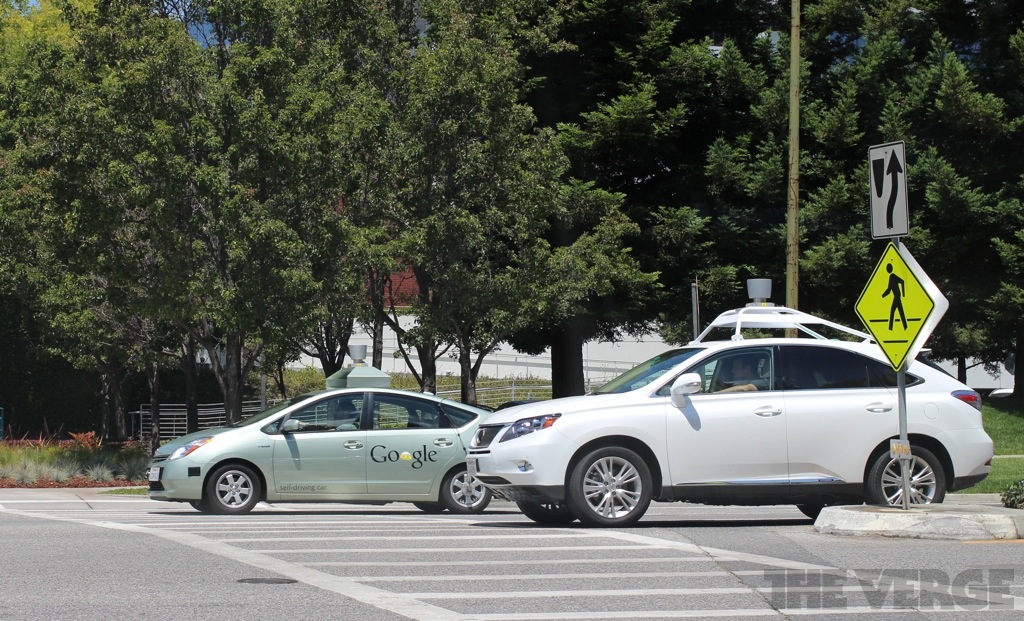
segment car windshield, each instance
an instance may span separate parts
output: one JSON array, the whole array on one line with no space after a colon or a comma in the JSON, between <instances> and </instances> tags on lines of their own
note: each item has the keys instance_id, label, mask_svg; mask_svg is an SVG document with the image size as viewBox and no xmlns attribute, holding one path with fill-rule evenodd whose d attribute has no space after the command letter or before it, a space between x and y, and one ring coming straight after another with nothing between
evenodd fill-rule
<instances>
[{"instance_id":1,"label":"car windshield","mask_svg":"<svg viewBox=\"0 0 1024 621\"><path fill-rule=\"evenodd\" d=\"M291 406L307 400L325 391L319 391L302 394L282 401L246 419L234 423L231 427L242 427L260 423Z\"/></svg>"},{"instance_id":2,"label":"car windshield","mask_svg":"<svg viewBox=\"0 0 1024 621\"><path fill-rule=\"evenodd\" d=\"M629 392L643 387L651 383L682 362L700 352L703 348L684 348L667 351L643 363L595 390L591 394L611 394Z\"/></svg>"}]
</instances>

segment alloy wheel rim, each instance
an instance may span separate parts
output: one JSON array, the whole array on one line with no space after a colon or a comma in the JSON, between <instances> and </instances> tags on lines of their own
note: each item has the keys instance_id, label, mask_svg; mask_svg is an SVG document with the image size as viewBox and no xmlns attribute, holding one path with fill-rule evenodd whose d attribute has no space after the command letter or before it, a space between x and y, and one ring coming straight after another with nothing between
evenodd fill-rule
<instances>
[{"instance_id":1,"label":"alloy wheel rim","mask_svg":"<svg viewBox=\"0 0 1024 621\"><path fill-rule=\"evenodd\" d=\"M471 477L466 473L461 473L452 479L451 494L454 500L460 505L468 508L472 508L480 504L484 497L484 487L475 477Z\"/></svg>"},{"instance_id":2,"label":"alloy wheel rim","mask_svg":"<svg viewBox=\"0 0 1024 621\"><path fill-rule=\"evenodd\" d=\"M583 481L583 493L586 503L593 512L603 517L614 518L626 516L635 510L640 500L643 490L639 472L633 464L627 460L617 457L605 457L596 461L588 468Z\"/></svg>"},{"instance_id":3,"label":"alloy wheel rim","mask_svg":"<svg viewBox=\"0 0 1024 621\"><path fill-rule=\"evenodd\" d=\"M252 483L248 478L239 472L235 471L231 471L224 474L218 482L217 488L218 496L222 504L229 507L235 507L244 505L252 494Z\"/></svg>"},{"instance_id":4,"label":"alloy wheel rim","mask_svg":"<svg viewBox=\"0 0 1024 621\"><path fill-rule=\"evenodd\" d=\"M929 504L933 501L937 486L936 473L926 461L914 456L910 463L909 476L910 504ZM881 482L882 493L888 504L893 506L902 505L903 499L903 489L901 467L898 459L893 459L886 466L882 473Z\"/></svg>"}]
</instances>

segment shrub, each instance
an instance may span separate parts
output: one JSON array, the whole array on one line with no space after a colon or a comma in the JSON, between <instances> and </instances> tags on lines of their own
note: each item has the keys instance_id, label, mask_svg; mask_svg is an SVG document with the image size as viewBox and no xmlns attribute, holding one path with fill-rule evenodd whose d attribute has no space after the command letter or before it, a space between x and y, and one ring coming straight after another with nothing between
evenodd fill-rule
<instances>
[{"instance_id":1,"label":"shrub","mask_svg":"<svg viewBox=\"0 0 1024 621\"><path fill-rule=\"evenodd\" d=\"M1005 508L1009 508L1024 509L1024 479L1009 486L1001 495L1001 499Z\"/></svg>"}]
</instances>

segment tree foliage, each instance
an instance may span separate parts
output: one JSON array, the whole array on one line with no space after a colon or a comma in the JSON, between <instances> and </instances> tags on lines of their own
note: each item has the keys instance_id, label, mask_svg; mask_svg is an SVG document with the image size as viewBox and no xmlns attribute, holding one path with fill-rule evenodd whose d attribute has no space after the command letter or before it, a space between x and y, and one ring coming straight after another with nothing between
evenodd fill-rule
<instances>
[{"instance_id":1,"label":"tree foliage","mask_svg":"<svg viewBox=\"0 0 1024 621\"><path fill-rule=\"evenodd\" d=\"M125 435L121 382L144 369L156 381L161 365L195 371L196 346L207 350L232 420L239 415L246 371L258 365L274 374L302 352L319 357L326 372L339 368L353 330L390 323L424 390L434 389L437 359L448 352L461 360L464 400L475 401L475 378L485 357L508 342L529 353L551 349L556 395L584 391L581 345L590 338L614 339L655 328L673 342L689 339L691 282L698 285L703 316L743 303L742 280L754 276L784 280L789 7L751 0L517 0L497 3L481 0L5 0L0 25L0 280L4 340L24 356L55 355L103 377L101 426L107 438ZM1008 0L868 0L813 0L803 3L800 184L801 307L847 323L882 243L870 239L865 153L870 145L906 140L911 231L905 242L951 301L951 309L928 345L939 358L957 361L964 378L968 358L993 366L1021 347L1021 209L1024 175L1017 152L1024 120L1024 6ZM415 275L416 293L408 300L389 295L404 273Z\"/></svg>"}]
</instances>

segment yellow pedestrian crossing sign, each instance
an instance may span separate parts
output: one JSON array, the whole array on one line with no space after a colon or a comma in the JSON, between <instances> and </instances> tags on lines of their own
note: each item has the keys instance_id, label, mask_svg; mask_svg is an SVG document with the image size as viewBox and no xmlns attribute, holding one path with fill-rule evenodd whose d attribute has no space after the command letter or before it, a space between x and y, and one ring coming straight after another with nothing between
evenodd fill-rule
<instances>
[{"instance_id":1,"label":"yellow pedestrian crossing sign","mask_svg":"<svg viewBox=\"0 0 1024 621\"><path fill-rule=\"evenodd\" d=\"M866 329L879 345L894 369L898 371L905 362L914 358L948 308L948 301L920 267L904 246L889 243L856 304L855 310Z\"/></svg>"}]
</instances>

